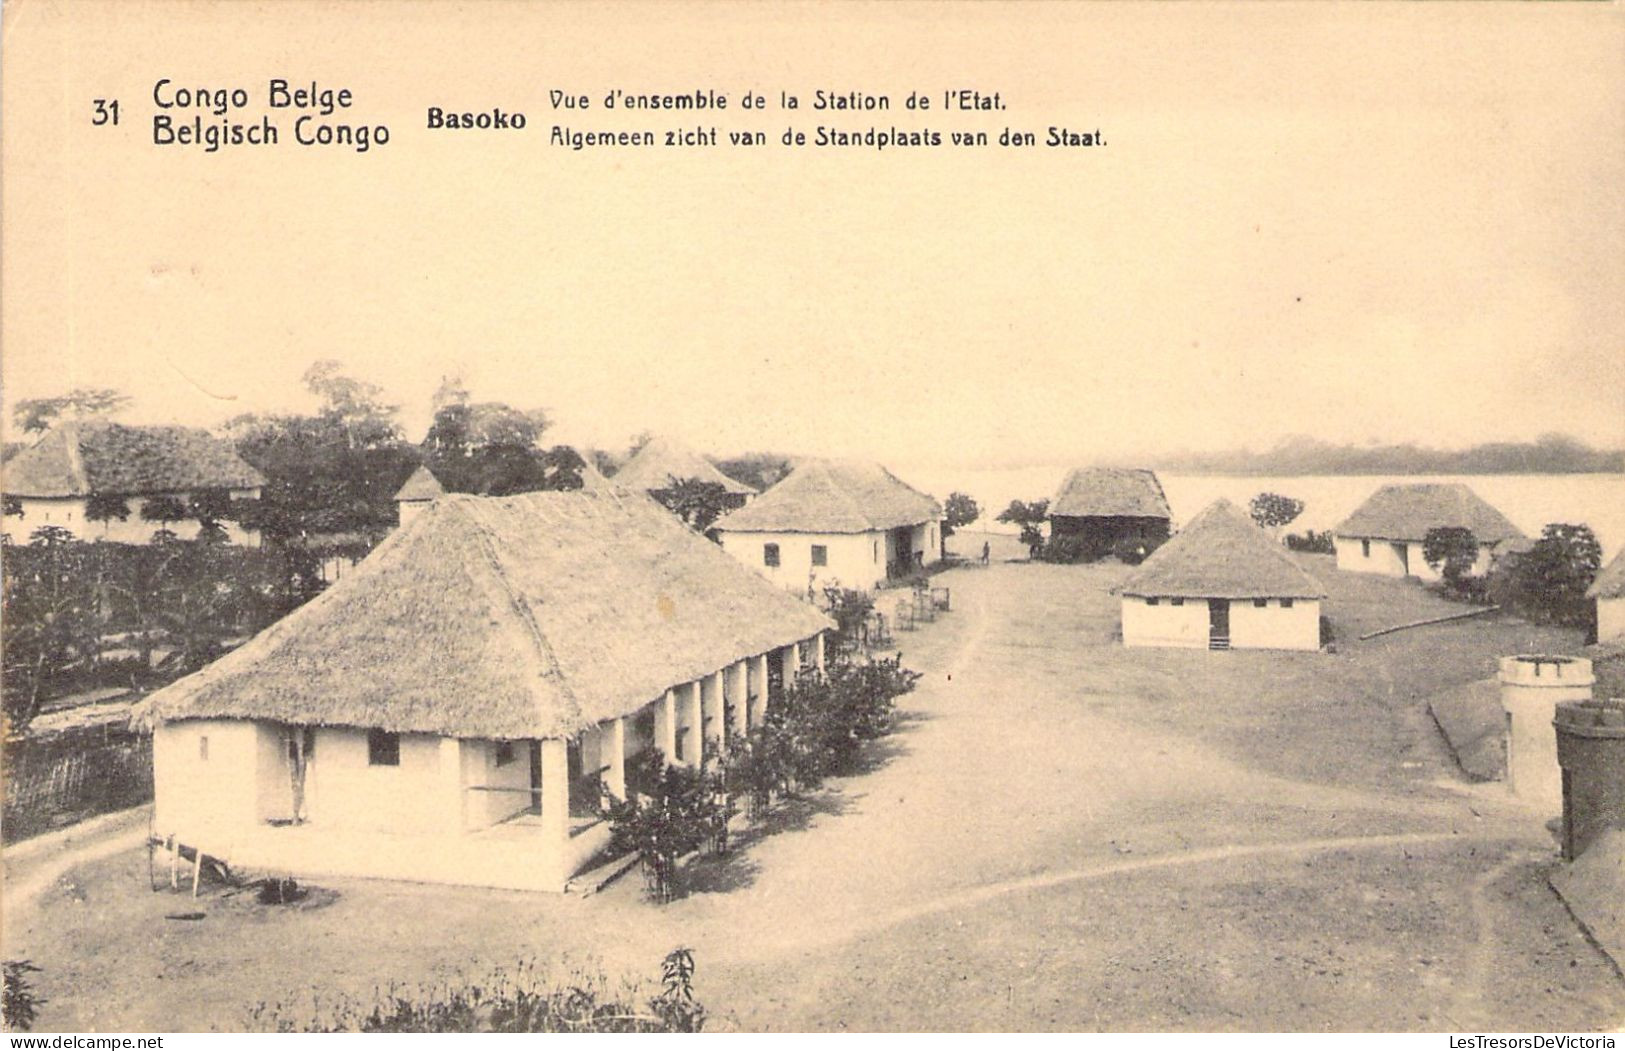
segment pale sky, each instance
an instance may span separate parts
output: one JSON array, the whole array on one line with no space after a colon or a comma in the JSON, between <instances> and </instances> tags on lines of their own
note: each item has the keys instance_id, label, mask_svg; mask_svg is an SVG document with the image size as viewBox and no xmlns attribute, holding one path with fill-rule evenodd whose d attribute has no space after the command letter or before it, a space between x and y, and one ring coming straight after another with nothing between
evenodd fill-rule
<instances>
[{"instance_id":1,"label":"pale sky","mask_svg":"<svg viewBox=\"0 0 1625 1051\"><path fill-rule=\"evenodd\" d=\"M297 377L316 358L335 357L400 401L415 439L442 374L459 372L477 396L550 409L557 439L617 447L638 430L668 431L712 452L764 449L966 465L1082 460L1272 443L1286 434L1455 446L1561 430L1603 446L1625 446L1625 14L1620 5L779 6L315 5L57 5L28 0L6 4L0 300L5 405L79 385L120 387L137 399L125 420L211 425L242 411L307 410ZM272 75L353 89L355 119L390 124L392 143L367 154L283 146L215 154L150 144L153 82L164 75L186 84L249 88L255 119ZM845 127L1100 127L1110 145L1096 150L628 150L549 147L548 128L762 127L771 137L822 122ZM864 91L891 95L891 112L857 115L738 111L742 89ZM608 89L726 92L736 101L723 116L605 113L597 102ZM901 109L909 90L1000 90L1010 109L981 119ZM428 107L524 110L524 133L425 131ZM117 95L125 107L119 129L92 128L90 98ZM551 111L553 86L592 96L587 113Z\"/></svg>"}]
</instances>

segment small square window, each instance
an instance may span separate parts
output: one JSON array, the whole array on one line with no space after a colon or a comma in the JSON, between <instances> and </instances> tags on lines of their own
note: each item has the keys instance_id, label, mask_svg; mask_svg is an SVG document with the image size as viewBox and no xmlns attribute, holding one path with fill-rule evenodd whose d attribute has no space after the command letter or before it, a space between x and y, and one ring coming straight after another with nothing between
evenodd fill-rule
<instances>
[{"instance_id":1,"label":"small square window","mask_svg":"<svg viewBox=\"0 0 1625 1051\"><path fill-rule=\"evenodd\" d=\"M494 759L495 765L499 767L511 764L516 760L516 750L513 741L499 741L496 746Z\"/></svg>"},{"instance_id":2,"label":"small square window","mask_svg":"<svg viewBox=\"0 0 1625 1051\"><path fill-rule=\"evenodd\" d=\"M1177 607L1183 606L1184 602L1184 599L1180 597L1171 598L1171 605Z\"/></svg>"},{"instance_id":3,"label":"small square window","mask_svg":"<svg viewBox=\"0 0 1625 1051\"><path fill-rule=\"evenodd\" d=\"M1361 541L1362 553L1362 557L1369 558L1371 549L1370 540L1366 539Z\"/></svg>"},{"instance_id":4,"label":"small square window","mask_svg":"<svg viewBox=\"0 0 1625 1051\"><path fill-rule=\"evenodd\" d=\"M1265 608L1268 604L1268 600L1264 598L1258 598L1253 601L1254 606L1258 608Z\"/></svg>"},{"instance_id":5,"label":"small square window","mask_svg":"<svg viewBox=\"0 0 1625 1051\"><path fill-rule=\"evenodd\" d=\"M199 747L198 756L200 761L207 761L209 758L209 739L207 735L199 737L198 741Z\"/></svg>"},{"instance_id":6,"label":"small square window","mask_svg":"<svg viewBox=\"0 0 1625 1051\"><path fill-rule=\"evenodd\" d=\"M811 564L814 566L827 566L828 562L828 553L827 546L823 545L811 545Z\"/></svg>"},{"instance_id":7,"label":"small square window","mask_svg":"<svg viewBox=\"0 0 1625 1051\"><path fill-rule=\"evenodd\" d=\"M368 731L368 758L370 766L400 766L400 734L374 729Z\"/></svg>"},{"instance_id":8,"label":"small square window","mask_svg":"<svg viewBox=\"0 0 1625 1051\"><path fill-rule=\"evenodd\" d=\"M1157 606L1159 603L1159 599L1155 597L1150 597L1145 600L1148 606Z\"/></svg>"},{"instance_id":9,"label":"small square window","mask_svg":"<svg viewBox=\"0 0 1625 1051\"><path fill-rule=\"evenodd\" d=\"M1280 600L1281 608L1292 608L1294 604L1294 600L1290 598L1284 598Z\"/></svg>"},{"instance_id":10,"label":"small square window","mask_svg":"<svg viewBox=\"0 0 1625 1051\"><path fill-rule=\"evenodd\" d=\"M763 545L763 561L765 566L772 567L776 567L780 565L780 554L779 545L775 543L768 543Z\"/></svg>"}]
</instances>

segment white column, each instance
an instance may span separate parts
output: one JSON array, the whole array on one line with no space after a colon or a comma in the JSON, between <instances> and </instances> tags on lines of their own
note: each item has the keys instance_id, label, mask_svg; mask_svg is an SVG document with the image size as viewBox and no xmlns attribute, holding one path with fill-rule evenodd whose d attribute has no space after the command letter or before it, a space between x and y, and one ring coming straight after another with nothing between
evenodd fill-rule
<instances>
[{"instance_id":1,"label":"white column","mask_svg":"<svg viewBox=\"0 0 1625 1051\"><path fill-rule=\"evenodd\" d=\"M570 874L565 871L569 834L569 792L567 746L563 739L549 738L541 742L542 764L542 777L540 835L544 866L550 882L562 890Z\"/></svg>"},{"instance_id":2,"label":"white column","mask_svg":"<svg viewBox=\"0 0 1625 1051\"><path fill-rule=\"evenodd\" d=\"M655 744L666 765L676 765L679 761L676 744L677 718L675 691L669 688L660 700L655 702Z\"/></svg>"},{"instance_id":3,"label":"white column","mask_svg":"<svg viewBox=\"0 0 1625 1051\"><path fill-rule=\"evenodd\" d=\"M818 672L823 673L826 669L826 638L824 632L819 632L814 638L813 642L814 650L814 662Z\"/></svg>"},{"instance_id":4,"label":"white column","mask_svg":"<svg viewBox=\"0 0 1625 1051\"><path fill-rule=\"evenodd\" d=\"M602 761L607 768L603 775L603 785L609 795L618 800L624 800L626 796L625 771L625 755L626 717L613 719L600 726Z\"/></svg>"},{"instance_id":5,"label":"white column","mask_svg":"<svg viewBox=\"0 0 1625 1051\"><path fill-rule=\"evenodd\" d=\"M699 685L702 701L702 716L703 736L707 742L716 742L718 754L725 748L726 719L723 700L723 673L719 671L700 680Z\"/></svg>"},{"instance_id":6,"label":"white column","mask_svg":"<svg viewBox=\"0 0 1625 1051\"><path fill-rule=\"evenodd\" d=\"M751 727L761 727L765 722L768 700L768 655L764 653L752 658L748 663L750 673L747 683L747 696L751 698L748 703L750 708L749 718Z\"/></svg>"},{"instance_id":7,"label":"white column","mask_svg":"<svg viewBox=\"0 0 1625 1051\"><path fill-rule=\"evenodd\" d=\"M735 739L743 740L748 732L747 684L749 663L742 660L729 667L725 679L725 705L732 705L732 711L729 732Z\"/></svg>"},{"instance_id":8,"label":"white column","mask_svg":"<svg viewBox=\"0 0 1625 1051\"><path fill-rule=\"evenodd\" d=\"M680 688L679 705L679 726L684 732L682 742L682 761L685 766L698 767L701 761L703 744L703 715L700 682L692 682Z\"/></svg>"},{"instance_id":9,"label":"white column","mask_svg":"<svg viewBox=\"0 0 1625 1051\"><path fill-rule=\"evenodd\" d=\"M802 644L798 642L787 647L784 672L786 688L794 684L800 673L802 658Z\"/></svg>"}]
</instances>

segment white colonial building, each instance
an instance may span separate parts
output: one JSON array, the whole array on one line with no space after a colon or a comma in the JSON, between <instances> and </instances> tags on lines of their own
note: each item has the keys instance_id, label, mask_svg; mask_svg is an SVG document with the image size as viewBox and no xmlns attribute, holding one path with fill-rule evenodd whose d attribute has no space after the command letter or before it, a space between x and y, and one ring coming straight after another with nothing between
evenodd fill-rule
<instances>
[{"instance_id":1,"label":"white colonial building","mask_svg":"<svg viewBox=\"0 0 1625 1051\"><path fill-rule=\"evenodd\" d=\"M14 514L5 517L2 528L20 542L39 526L59 526L81 539L138 544L148 542L159 528L169 529L182 539L194 538L201 527L196 517L163 522L147 516L161 499L168 508L186 509L194 496L208 492L233 500L258 499L265 478L239 456L231 444L200 429L171 426L133 426L104 421L69 421L51 428L32 446L15 455L0 472L0 487L15 504ZM220 522L230 540L240 544L258 543L258 534L228 519Z\"/></svg>"},{"instance_id":2,"label":"white colonial building","mask_svg":"<svg viewBox=\"0 0 1625 1051\"><path fill-rule=\"evenodd\" d=\"M1322 589L1320 583L1242 510L1222 499L1209 506L1142 563L1117 589L1122 605L1122 635L1125 646L1159 646L1223 650L1245 648L1319 650Z\"/></svg>"},{"instance_id":3,"label":"white colonial building","mask_svg":"<svg viewBox=\"0 0 1625 1051\"><path fill-rule=\"evenodd\" d=\"M1422 551L1427 533L1434 528L1456 527L1470 529L1480 548L1479 556L1471 572L1475 577L1487 574L1497 546L1525 537L1503 514L1478 496L1470 487L1460 483L1385 484L1333 530L1337 565L1342 570L1437 581L1441 572L1428 564Z\"/></svg>"},{"instance_id":4,"label":"white colonial building","mask_svg":"<svg viewBox=\"0 0 1625 1051\"><path fill-rule=\"evenodd\" d=\"M780 586L804 595L834 585L867 591L920 569L939 558L941 508L934 499L911 488L878 464L842 461L808 460L799 462L786 477L744 507L721 518L714 526L726 551Z\"/></svg>"},{"instance_id":5,"label":"white colonial building","mask_svg":"<svg viewBox=\"0 0 1625 1051\"><path fill-rule=\"evenodd\" d=\"M827 618L751 573L643 495L578 491L498 497L445 496L418 513L323 594L212 665L154 694L135 713L154 729L155 834L236 866L278 874L343 875L557 891L607 845L608 829L596 814L601 791L625 799L632 757L653 749L669 763L700 764L707 742L720 751L764 719L770 698L804 666L822 664Z\"/></svg>"}]
</instances>

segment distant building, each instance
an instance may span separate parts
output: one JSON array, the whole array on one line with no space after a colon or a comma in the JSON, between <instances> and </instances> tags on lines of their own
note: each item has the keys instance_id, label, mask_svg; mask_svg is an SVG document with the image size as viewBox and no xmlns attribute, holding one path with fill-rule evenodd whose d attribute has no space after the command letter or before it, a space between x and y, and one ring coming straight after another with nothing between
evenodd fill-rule
<instances>
[{"instance_id":1,"label":"distant building","mask_svg":"<svg viewBox=\"0 0 1625 1051\"><path fill-rule=\"evenodd\" d=\"M1087 547L1105 553L1121 540L1131 540L1153 548L1167 539L1170 533L1171 513L1164 491L1154 472L1142 469L1080 468L1069 473L1048 508L1052 539L1077 538Z\"/></svg>"},{"instance_id":2,"label":"distant building","mask_svg":"<svg viewBox=\"0 0 1625 1051\"><path fill-rule=\"evenodd\" d=\"M1625 550L1622 550L1598 575L1586 592L1586 596L1595 601L1596 642L1625 642Z\"/></svg>"},{"instance_id":3,"label":"distant building","mask_svg":"<svg viewBox=\"0 0 1625 1051\"><path fill-rule=\"evenodd\" d=\"M798 463L785 478L744 507L721 518L715 525L725 551L774 582L802 594L831 584L871 591L889 579L908 575L939 557L941 508L934 499L910 487L878 464L841 461L809 460Z\"/></svg>"},{"instance_id":4,"label":"distant building","mask_svg":"<svg viewBox=\"0 0 1625 1051\"><path fill-rule=\"evenodd\" d=\"M419 465L406 480L394 496L398 511L399 524L404 526L437 499L446 494L438 480L426 465Z\"/></svg>"},{"instance_id":5,"label":"distant building","mask_svg":"<svg viewBox=\"0 0 1625 1051\"><path fill-rule=\"evenodd\" d=\"M648 441L611 479L614 485L622 488L656 493L669 489L674 482L691 479L721 485L733 499L737 507L756 494L754 489L725 475L703 456L673 438L658 436Z\"/></svg>"},{"instance_id":6,"label":"distant building","mask_svg":"<svg viewBox=\"0 0 1625 1051\"><path fill-rule=\"evenodd\" d=\"M50 428L36 443L5 461L0 487L21 506L20 523L7 516L2 525L20 541L39 526L51 525L68 529L81 539L140 544L148 542L155 531L165 527L184 540L196 537L201 525L194 519L166 523L143 518L142 511L153 499L170 498L184 506L197 494L215 490L234 500L257 499L266 480L238 455L231 444L200 429L172 426L133 426L104 421L71 421ZM93 496L120 502L126 517L94 522L86 518L87 505ZM230 521L223 522L228 538L237 543L257 543L258 534Z\"/></svg>"},{"instance_id":7,"label":"distant building","mask_svg":"<svg viewBox=\"0 0 1625 1051\"><path fill-rule=\"evenodd\" d=\"M1155 552L1116 589L1122 600L1122 630L1124 645L1220 649L1262 648L1318 651L1320 644L1320 603L1325 594L1319 582L1242 510L1222 499L1209 506Z\"/></svg>"},{"instance_id":8,"label":"distant building","mask_svg":"<svg viewBox=\"0 0 1625 1051\"><path fill-rule=\"evenodd\" d=\"M1440 572L1427 564L1422 545L1430 529L1460 526L1471 530L1480 547L1480 555L1471 572L1474 576L1487 574L1498 546L1525 536L1500 512L1462 483L1385 484L1333 530L1338 569L1433 581L1440 579Z\"/></svg>"},{"instance_id":9,"label":"distant building","mask_svg":"<svg viewBox=\"0 0 1625 1051\"><path fill-rule=\"evenodd\" d=\"M707 739L723 750L763 720L768 701L804 665L821 665L828 618L757 577L647 498L618 492L546 492L504 497L444 496L418 513L322 595L204 669L153 694L133 714L154 729L155 832L242 868L558 891L607 844L608 829L597 813L601 790L625 799L630 760L651 749L671 763L697 765Z\"/></svg>"}]
</instances>

